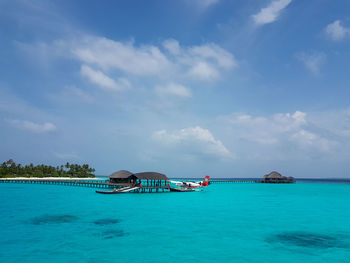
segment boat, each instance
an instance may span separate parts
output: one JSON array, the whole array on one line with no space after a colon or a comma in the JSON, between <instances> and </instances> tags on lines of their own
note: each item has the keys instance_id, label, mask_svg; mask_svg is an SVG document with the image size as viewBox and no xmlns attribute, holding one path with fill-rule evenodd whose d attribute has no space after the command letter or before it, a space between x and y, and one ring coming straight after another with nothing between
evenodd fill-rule
<instances>
[{"instance_id":1,"label":"boat","mask_svg":"<svg viewBox=\"0 0 350 263\"><path fill-rule=\"evenodd\" d=\"M170 191L173 192L192 192L197 191L199 190L188 188L170 188Z\"/></svg>"},{"instance_id":2,"label":"boat","mask_svg":"<svg viewBox=\"0 0 350 263\"><path fill-rule=\"evenodd\" d=\"M114 191L96 191L96 193L105 194L119 194L124 192Z\"/></svg>"},{"instance_id":3,"label":"boat","mask_svg":"<svg viewBox=\"0 0 350 263\"><path fill-rule=\"evenodd\" d=\"M132 187L128 186L129 187L124 187L119 189L115 189L112 191L96 191L96 193L105 194L116 194L125 193L135 190L139 189L141 187L136 186Z\"/></svg>"}]
</instances>

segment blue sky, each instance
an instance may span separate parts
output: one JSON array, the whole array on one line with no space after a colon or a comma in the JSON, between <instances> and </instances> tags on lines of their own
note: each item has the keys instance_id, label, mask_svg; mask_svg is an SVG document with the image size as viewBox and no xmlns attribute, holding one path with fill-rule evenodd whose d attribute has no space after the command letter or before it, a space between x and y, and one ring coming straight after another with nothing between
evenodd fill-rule
<instances>
[{"instance_id":1,"label":"blue sky","mask_svg":"<svg viewBox=\"0 0 350 263\"><path fill-rule=\"evenodd\" d=\"M67 162L88 163L95 167L98 174L105 175L120 169L138 171L158 171L173 177L200 177L207 174L217 177L259 177L275 169L285 175L299 177L349 177L350 137L349 71L350 67L350 2L346 0L257 0L97 1L74 1L2 0L0 6L0 159L4 161L10 158L22 163L44 163L55 165Z\"/></svg>"}]
</instances>

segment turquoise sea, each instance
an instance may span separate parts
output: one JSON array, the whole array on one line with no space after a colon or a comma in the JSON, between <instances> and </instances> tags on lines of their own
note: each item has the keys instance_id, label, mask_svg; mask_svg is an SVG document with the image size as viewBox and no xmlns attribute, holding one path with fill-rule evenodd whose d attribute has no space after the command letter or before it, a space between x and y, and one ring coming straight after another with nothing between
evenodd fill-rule
<instances>
[{"instance_id":1,"label":"turquoise sea","mask_svg":"<svg viewBox=\"0 0 350 263\"><path fill-rule=\"evenodd\" d=\"M93 188L50 185L0 184L0 262L100 262L257 262L350 262L350 184L310 183L301 182L294 184L212 184L204 192L103 195L96 194Z\"/></svg>"}]
</instances>

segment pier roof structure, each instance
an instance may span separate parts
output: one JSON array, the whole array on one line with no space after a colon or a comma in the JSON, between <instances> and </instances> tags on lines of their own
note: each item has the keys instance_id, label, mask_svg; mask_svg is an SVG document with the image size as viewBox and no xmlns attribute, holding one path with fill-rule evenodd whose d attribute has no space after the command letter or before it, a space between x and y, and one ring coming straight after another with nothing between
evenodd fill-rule
<instances>
[{"instance_id":1,"label":"pier roof structure","mask_svg":"<svg viewBox=\"0 0 350 263\"><path fill-rule=\"evenodd\" d=\"M168 177L165 175L160 173L154 172L143 172L141 173L137 173L133 175L139 179L144 180L168 180Z\"/></svg>"},{"instance_id":2,"label":"pier roof structure","mask_svg":"<svg viewBox=\"0 0 350 263\"><path fill-rule=\"evenodd\" d=\"M279 173L275 171L272 172L266 175L264 175L262 182L263 183L294 183L295 181L293 177L287 177L283 176Z\"/></svg>"},{"instance_id":3,"label":"pier roof structure","mask_svg":"<svg viewBox=\"0 0 350 263\"><path fill-rule=\"evenodd\" d=\"M136 173L132 173L126 170L121 170L114 173L109 176L110 179L126 179L133 176L141 180L168 180L168 177L165 175L160 173L154 172L146 172Z\"/></svg>"},{"instance_id":4,"label":"pier roof structure","mask_svg":"<svg viewBox=\"0 0 350 263\"><path fill-rule=\"evenodd\" d=\"M132 175L134 174L126 170L121 170L116 172L115 172L108 177L111 178L117 178L121 179L128 178Z\"/></svg>"},{"instance_id":5,"label":"pier roof structure","mask_svg":"<svg viewBox=\"0 0 350 263\"><path fill-rule=\"evenodd\" d=\"M142 180L145 180L150 181L150 184L156 184L156 181L158 181L157 184L166 184L167 179L169 178L165 175L160 173L154 172L150 172L132 173L128 171L124 170L120 170L120 171L114 173L109 176L110 180L111 183L118 184L132 184L141 183Z\"/></svg>"}]
</instances>

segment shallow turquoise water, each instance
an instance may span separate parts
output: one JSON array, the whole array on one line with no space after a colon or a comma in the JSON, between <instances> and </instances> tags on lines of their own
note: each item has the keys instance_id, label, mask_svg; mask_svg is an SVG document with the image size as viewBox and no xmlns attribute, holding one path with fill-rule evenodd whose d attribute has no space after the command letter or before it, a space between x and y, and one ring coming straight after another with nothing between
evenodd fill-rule
<instances>
[{"instance_id":1,"label":"shallow turquoise water","mask_svg":"<svg viewBox=\"0 0 350 263\"><path fill-rule=\"evenodd\" d=\"M233 184L211 185L203 192L144 194L98 195L90 188L47 185L0 184L0 262L194 262L350 262L350 185L332 184L314 184L298 183L273 185L263 184Z\"/></svg>"}]
</instances>

